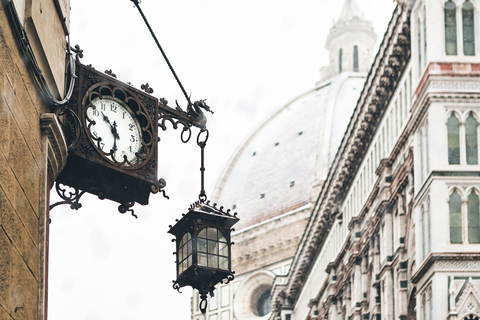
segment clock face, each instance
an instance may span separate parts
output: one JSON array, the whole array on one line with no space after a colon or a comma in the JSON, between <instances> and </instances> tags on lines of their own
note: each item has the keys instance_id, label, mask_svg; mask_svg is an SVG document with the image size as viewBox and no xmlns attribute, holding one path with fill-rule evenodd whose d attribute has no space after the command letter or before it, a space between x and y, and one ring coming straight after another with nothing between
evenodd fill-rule
<instances>
[{"instance_id":1,"label":"clock face","mask_svg":"<svg viewBox=\"0 0 480 320\"><path fill-rule=\"evenodd\" d=\"M141 128L135 116L128 106L120 100L113 97L108 97L104 96L95 98L86 109L86 124L96 148L105 155L107 159L117 164L121 164L127 166L134 164L138 161L137 156L140 152L142 148L142 134Z\"/></svg>"}]
</instances>

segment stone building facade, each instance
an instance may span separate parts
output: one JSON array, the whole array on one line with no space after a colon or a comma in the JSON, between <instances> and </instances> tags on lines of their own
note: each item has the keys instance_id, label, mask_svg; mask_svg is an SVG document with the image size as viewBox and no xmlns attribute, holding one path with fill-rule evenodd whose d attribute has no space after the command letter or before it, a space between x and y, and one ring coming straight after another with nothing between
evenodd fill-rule
<instances>
[{"instance_id":1,"label":"stone building facade","mask_svg":"<svg viewBox=\"0 0 480 320\"><path fill-rule=\"evenodd\" d=\"M235 247L234 268L241 271L227 290L220 286L219 302L204 315L193 310L192 319L224 320L229 319L313 320L408 319L480 319L480 169L478 160L480 93L480 2L476 0L397 0L397 5L375 58L350 109L345 134L325 148L325 136L336 136L326 123L319 122L321 141L305 155L293 153L300 164L292 167L294 172L304 172L309 165L309 156L316 151L314 181L290 179L289 189L304 183L303 198L284 192L282 182L274 182L271 171L267 171L268 184L274 188L263 192L255 187L264 185L251 182L247 192L242 189L242 177L249 181L251 168L260 168L256 175L272 166L286 182L290 178L280 166L287 161L278 155L263 162L255 162L262 153L273 152L254 144L258 136L277 148L288 138L275 131L275 120L270 120L242 146L231 163L238 163L248 156L241 169L229 166L220 181L216 200L228 206L236 205L240 213L273 194L304 200L291 206L280 196L247 219L235 234L239 245ZM330 65L322 70L325 86L317 84L316 91L320 96L326 88L333 89L338 79L356 71L340 69L342 55L349 50L331 45ZM280 111L279 116L289 108L297 115L296 102L306 106L310 101L323 110L336 110L343 102L330 109L319 100L309 99L308 92ZM297 248L283 251L282 260L260 259L276 249L278 238L290 240ZM344 13L357 7L354 0L346 0ZM229 179L238 186L239 193L228 192ZM287 219L298 215L298 232ZM267 301L265 292L270 292L270 308L258 308ZM324 112L320 117L328 117L335 113ZM356 65L342 62L342 67Z\"/></svg>"},{"instance_id":2,"label":"stone building facade","mask_svg":"<svg viewBox=\"0 0 480 320\"><path fill-rule=\"evenodd\" d=\"M49 191L57 175L66 163L67 146L57 118L53 112L54 105L59 105L65 97L68 25L70 5L68 0L2 0L0 7L0 135L3 140L0 146L0 319L46 319L47 307Z\"/></svg>"},{"instance_id":3,"label":"stone building facade","mask_svg":"<svg viewBox=\"0 0 480 320\"><path fill-rule=\"evenodd\" d=\"M276 279L273 288L273 311L269 319L478 319L480 315L478 278L480 218L479 214L478 117L480 88L478 79L480 68L478 56L480 4L476 1L417 0L413 1L399 1L366 82L345 136L311 215L288 276Z\"/></svg>"}]
</instances>

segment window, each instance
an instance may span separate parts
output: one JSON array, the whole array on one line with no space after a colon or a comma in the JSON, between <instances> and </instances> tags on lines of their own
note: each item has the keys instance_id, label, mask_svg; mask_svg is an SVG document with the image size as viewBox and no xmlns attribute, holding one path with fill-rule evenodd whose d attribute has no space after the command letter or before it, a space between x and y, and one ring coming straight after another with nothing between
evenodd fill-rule
<instances>
[{"instance_id":1,"label":"window","mask_svg":"<svg viewBox=\"0 0 480 320\"><path fill-rule=\"evenodd\" d=\"M262 317L265 316L270 313L271 309L271 294L270 290L268 290L263 293L258 300L257 305L257 310L258 316Z\"/></svg>"},{"instance_id":2,"label":"window","mask_svg":"<svg viewBox=\"0 0 480 320\"><path fill-rule=\"evenodd\" d=\"M461 198L456 189L451 193L449 200L449 206L450 238L450 242L453 244L462 244L462 223L461 202Z\"/></svg>"},{"instance_id":3,"label":"window","mask_svg":"<svg viewBox=\"0 0 480 320\"><path fill-rule=\"evenodd\" d=\"M478 117L475 112L469 111L462 112L452 111L447 121L448 141L448 164L478 165L478 130L479 124L477 118Z\"/></svg>"},{"instance_id":4,"label":"window","mask_svg":"<svg viewBox=\"0 0 480 320\"><path fill-rule=\"evenodd\" d=\"M340 48L339 53L339 73L343 72L342 71L342 66L343 52L342 48Z\"/></svg>"},{"instance_id":5,"label":"window","mask_svg":"<svg viewBox=\"0 0 480 320\"><path fill-rule=\"evenodd\" d=\"M471 244L480 244L480 209L479 196L472 190L468 196L467 204L468 218L467 216L468 222L468 242Z\"/></svg>"},{"instance_id":6,"label":"window","mask_svg":"<svg viewBox=\"0 0 480 320\"><path fill-rule=\"evenodd\" d=\"M453 244L460 244L464 243L471 244L480 244L480 199L478 190L471 190L463 201L462 205L462 197L459 193L460 189L454 189L450 196L449 204L450 214L450 242Z\"/></svg>"},{"instance_id":7,"label":"window","mask_svg":"<svg viewBox=\"0 0 480 320\"><path fill-rule=\"evenodd\" d=\"M465 122L466 154L466 162L470 165L474 165L478 164L478 139L477 128L478 124L476 119L471 112Z\"/></svg>"},{"instance_id":8,"label":"window","mask_svg":"<svg viewBox=\"0 0 480 320\"><path fill-rule=\"evenodd\" d=\"M475 45L474 22L474 9L473 5L470 0L466 0L462 6L462 14L463 36L463 45L464 55L472 56L475 55Z\"/></svg>"},{"instance_id":9,"label":"window","mask_svg":"<svg viewBox=\"0 0 480 320\"><path fill-rule=\"evenodd\" d=\"M455 3L451 0L445 3L444 9L445 21L445 49L447 55L457 55L457 40L456 17L456 8Z\"/></svg>"},{"instance_id":10,"label":"window","mask_svg":"<svg viewBox=\"0 0 480 320\"><path fill-rule=\"evenodd\" d=\"M460 164L460 134L459 121L453 112L448 119L447 123L448 137L448 164Z\"/></svg>"},{"instance_id":11,"label":"window","mask_svg":"<svg viewBox=\"0 0 480 320\"><path fill-rule=\"evenodd\" d=\"M359 70L358 50L358 46L356 44L353 49L353 70L354 72L358 72Z\"/></svg>"}]
</instances>

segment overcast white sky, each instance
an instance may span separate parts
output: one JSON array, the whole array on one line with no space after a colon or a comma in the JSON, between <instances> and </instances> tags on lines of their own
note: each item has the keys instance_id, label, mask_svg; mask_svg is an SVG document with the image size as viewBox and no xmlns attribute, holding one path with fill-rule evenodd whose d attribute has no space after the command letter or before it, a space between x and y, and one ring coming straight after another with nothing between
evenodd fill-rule
<instances>
[{"instance_id":1,"label":"overcast white sky","mask_svg":"<svg viewBox=\"0 0 480 320\"><path fill-rule=\"evenodd\" d=\"M253 129L270 114L313 86L320 77L319 68L329 63L324 43L334 20L340 15L344 0L245 0L241 1L215 0L181 0L171 1L143 0L141 6L176 72L193 101L205 98L215 114L207 116L210 135L206 149L206 196L213 195L213 188L223 168L234 151ZM83 197L83 207L76 212L67 206L52 209L50 231L49 320L111 320L190 319L190 289L184 287L181 295L172 289L172 280L176 278L173 252L175 247L166 231L197 198L200 190L200 151L194 140L184 145L180 140L180 131L170 127L166 132L160 132L159 155L159 177L166 178L169 201L160 195L152 195L148 206L134 205L138 219L117 211L117 204L88 195ZM157 98L165 97L173 107L177 98L182 107L187 106L183 96L133 3L129 0L71 0L71 45L79 44L84 51L83 64L91 64L100 72L111 68L120 80L132 83L136 88L148 81ZM365 12L365 17L373 22L380 42L394 7L392 0L358 0Z\"/></svg>"}]
</instances>

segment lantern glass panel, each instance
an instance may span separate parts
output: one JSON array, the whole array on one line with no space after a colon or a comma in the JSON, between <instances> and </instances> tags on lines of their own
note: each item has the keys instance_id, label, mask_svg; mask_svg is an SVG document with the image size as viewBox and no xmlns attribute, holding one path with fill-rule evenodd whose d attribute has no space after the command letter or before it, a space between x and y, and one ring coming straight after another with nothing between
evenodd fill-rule
<instances>
[{"instance_id":1,"label":"lantern glass panel","mask_svg":"<svg viewBox=\"0 0 480 320\"><path fill-rule=\"evenodd\" d=\"M216 228L212 227L207 227L202 230L199 233L197 241L198 261L199 265L207 266L207 267L224 269L228 270L229 268L228 257L229 259L229 249L228 244L226 238L221 231Z\"/></svg>"},{"instance_id":2,"label":"lantern glass panel","mask_svg":"<svg viewBox=\"0 0 480 320\"><path fill-rule=\"evenodd\" d=\"M222 256L228 257L228 248L227 243L221 242L219 244L219 255Z\"/></svg>"},{"instance_id":3,"label":"lantern glass panel","mask_svg":"<svg viewBox=\"0 0 480 320\"><path fill-rule=\"evenodd\" d=\"M217 236L217 229L215 228L210 227L206 228L207 230L207 239L217 240L218 239Z\"/></svg>"},{"instance_id":4,"label":"lantern glass panel","mask_svg":"<svg viewBox=\"0 0 480 320\"><path fill-rule=\"evenodd\" d=\"M198 238L197 241L197 248L198 252L207 252L207 240L205 239Z\"/></svg>"},{"instance_id":5,"label":"lantern glass panel","mask_svg":"<svg viewBox=\"0 0 480 320\"><path fill-rule=\"evenodd\" d=\"M208 267L214 268L218 268L218 256L209 254L208 257Z\"/></svg>"},{"instance_id":6,"label":"lantern glass panel","mask_svg":"<svg viewBox=\"0 0 480 320\"><path fill-rule=\"evenodd\" d=\"M186 232L180 240L178 244L177 254L178 274L180 274L184 272L188 267L192 265L191 260L192 262L192 239L190 233Z\"/></svg>"},{"instance_id":7,"label":"lantern glass panel","mask_svg":"<svg viewBox=\"0 0 480 320\"><path fill-rule=\"evenodd\" d=\"M187 248L187 254L189 257L192 253L192 241L188 241L186 246Z\"/></svg>"},{"instance_id":8,"label":"lantern glass panel","mask_svg":"<svg viewBox=\"0 0 480 320\"><path fill-rule=\"evenodd\" d=\"M204 266L208 266L207 259L207 254L202 253L198 253L198 264Z\"/></svg>"},{"instance_id":9,"label":"lantern glass panel","mask_svg":"<svg viewBox=\"0 0 480 320\"><path fill-rule=\"evenodd\" d=\"M209 254L213 254L217 255L218 253L218 247L219 243L216 241L208 240L208 252Z\"/></svg>"},{"instance_id":10,"label":"lantern glass panel","mask_svg":"<svg viewBox=\"0 0 480 320\"><path fill-rule=\"evenodd\" d=\"M224 236L220 230L218 233L218 238L219 242L227 242L225 237Z\"/></svg>"},{"instance_id":11,"label":"lantern glass panel","mask_svg":"<svg viewBox=\"0 0 480 320\"><path fill-rule=\"evenodd\" d=\"M224 257L221 257L220 255L219 260L219 269L224 269L228 270L229 269L228 266L228 258Z\"/></svg>"}]
</instances>

